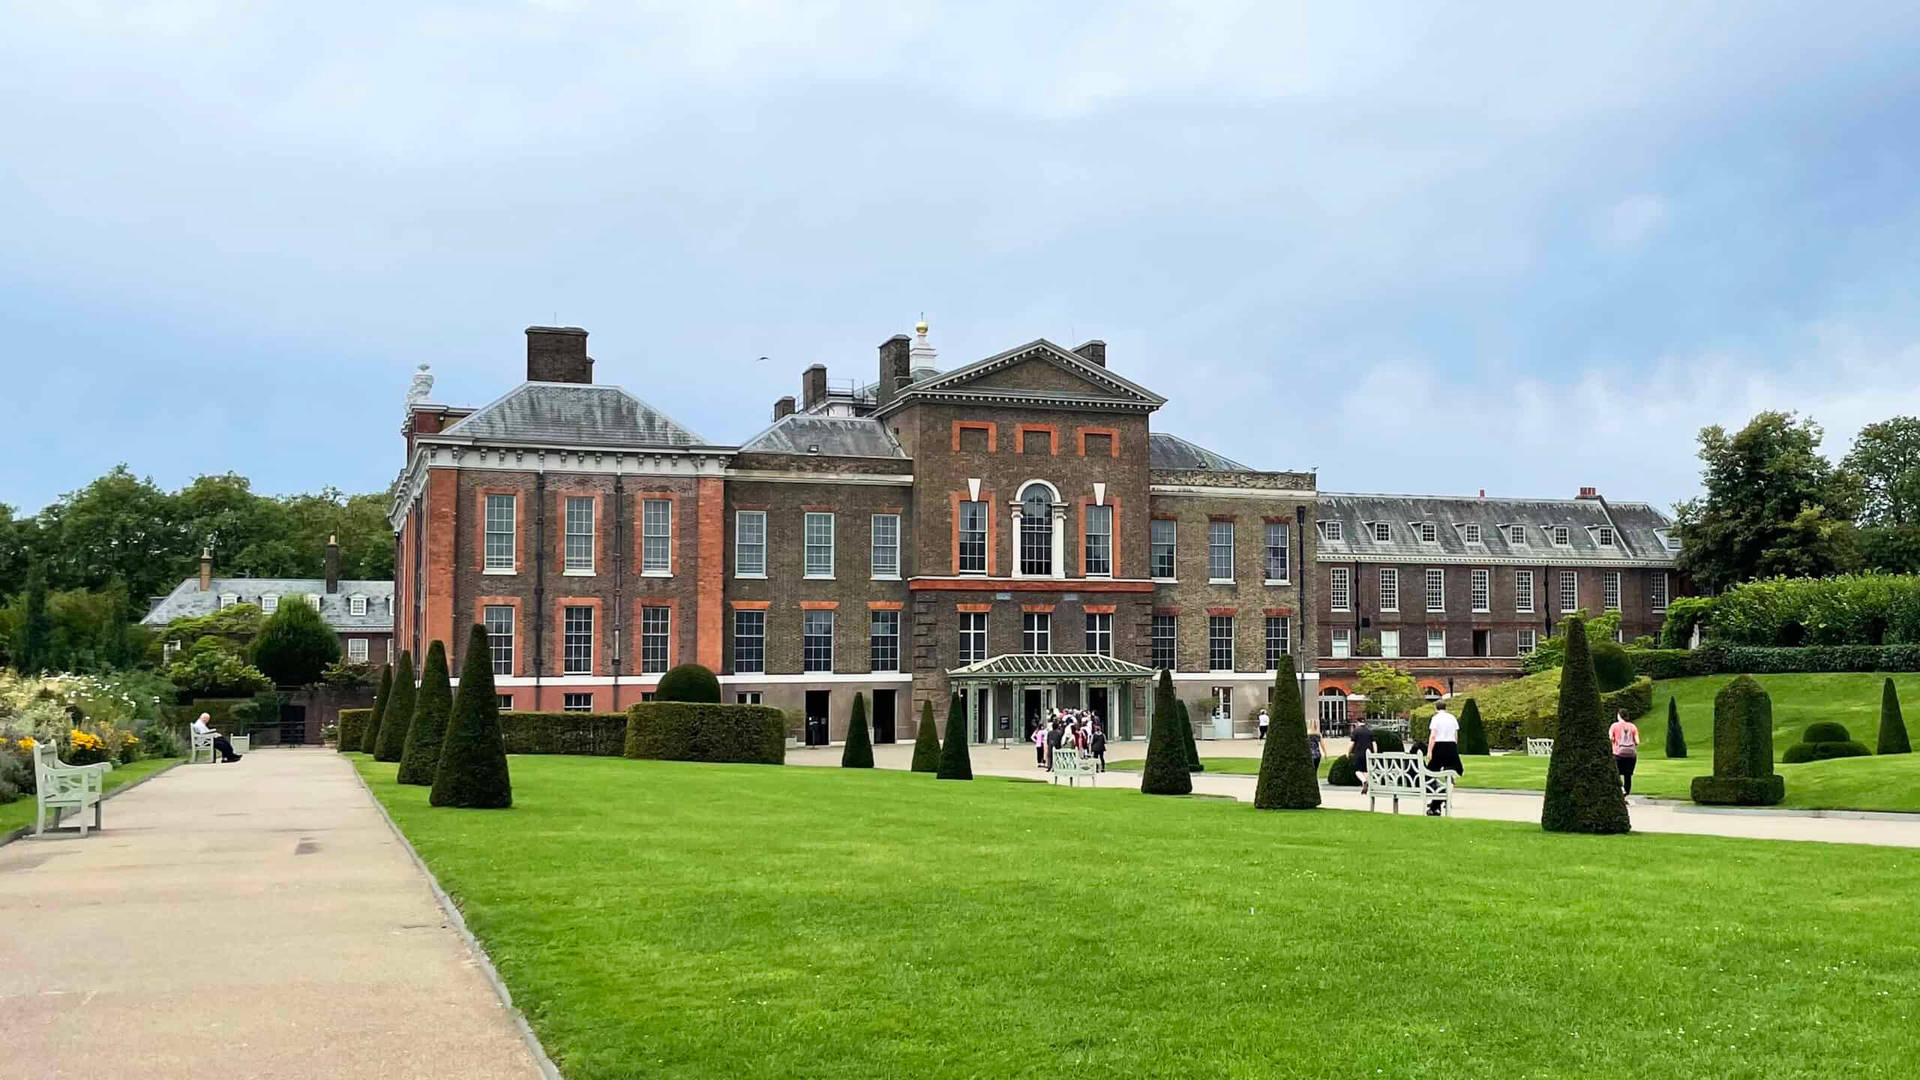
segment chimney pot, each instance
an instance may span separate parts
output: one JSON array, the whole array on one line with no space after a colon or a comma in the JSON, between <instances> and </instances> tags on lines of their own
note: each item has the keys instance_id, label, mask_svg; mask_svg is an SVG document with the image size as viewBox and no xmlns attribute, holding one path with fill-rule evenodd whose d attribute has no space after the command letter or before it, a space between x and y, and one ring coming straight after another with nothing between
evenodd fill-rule
<instances>
[{"instance_id":1,"label":"chimney pot","mask_svg":"<svg viewBox=\"0 0 1920 1080\"><path fill-rule=\"evenodd\" d=\"M790 395L777 399L773 407L773 419L777 421L795 412L796 401L794 397Z\"/></svg>"},{"instance_id":2,"label":"chimney pot","mask_svg":"<svg viewBox=\"0 0 1920 1080\"><path fill-rule=\"evenodd\" d=\"M879 375L876 406L884 406L906 385L911 381L911 341L905 334L893 336L879 346Z\"/></svg>"},{"instance_id":3,"label":"chimney pot","mask_svg":"<svg viewBox=\"0 0 1920 1080\"><path fill-rule=\"evenodd\" d=\"M592 361L587 354L587 331L577 327L528 326L525 332L527 340L527 381L592 384Z\"/></svg>"},{"instance_id":4,"label":"chimney pot","mask_svg":"<svg viewBox=\"0 0 1920 1080\"><path fill-rule=\"evenodd\" d=\"M1584 486L1579 489L1578 498L1585 499L1598 499L1597 487L1588 486Z\"/></svg>"},{"instance_id":5,"label":"chimney pot","mask_svg":"<svg viewBox=\"0 0 1920 1080\"><path fill-rule=\"evenodd\" d=\"M1072 350L1080 357L1094 364L1103 368L1107 366L1106 353L1106 342L1093 338Z\"/></svg>"},{"instance_id":6,"label":"chimney pot","mask_svg":"<svg viewBox=\"0 0 1920 1080\"><path fill-rule=\"evenodd\" d=\"M827 394L827 369L825 365L817 363L808 367L803 373L802 407L808 410L825 401Z\"/></svg>"},{"instance_id":7,"label":"chimney pot","mask_svg":"<svg viewBox=\"0 0 1920 1080\"><path fill-rule=\"evenodd\" d=\"M203 547L203 551L200 557L199 566L199 592L211 592L213 558L209 547Z\"/></svg>"},{"instance_id":8,"label":"chimney pot","mask_svg":"<svg viewBox=\"0 0 1920 1080\"><path fill-rule=\"evenodd\" d=\"M330 595L338 593L339 577L339 549L336 535L330 535L324 552L324 580L325 592Z\"/></svg>"}]
</instances>

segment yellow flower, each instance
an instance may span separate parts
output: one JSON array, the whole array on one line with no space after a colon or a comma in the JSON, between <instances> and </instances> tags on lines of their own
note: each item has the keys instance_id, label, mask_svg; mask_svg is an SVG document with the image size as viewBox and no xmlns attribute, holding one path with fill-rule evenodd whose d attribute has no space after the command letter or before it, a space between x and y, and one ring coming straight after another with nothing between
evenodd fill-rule
<instances>
[{"instance_id":1,"label":"yellow flower","mask_svg":"<svg viewBox=\"0 0 1920 1080\"><path fill-rule=\"evenodd\" d=\"M37 745L36 740L30 737L24 737L19 739L17 745L22 750L31 750Z\"/></svg>"}]
</instances>

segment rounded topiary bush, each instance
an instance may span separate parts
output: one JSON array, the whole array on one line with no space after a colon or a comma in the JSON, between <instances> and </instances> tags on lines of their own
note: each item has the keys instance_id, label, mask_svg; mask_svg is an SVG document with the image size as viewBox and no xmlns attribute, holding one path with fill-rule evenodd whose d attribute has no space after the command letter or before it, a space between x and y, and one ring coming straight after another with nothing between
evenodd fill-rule
<instances>
[{"instance_id":1,"label":"rounded topiary bush","mask_svg":"<svg viewBox=\"0 0 1920 1080\"><path fill-rule=\"evenodd\" d=\"M1827 743L1843 743L1851 741L1851 734L1845 726L1837 722L1825 721L1812 723L1806 728L1801 741L1808 744Z\"/></svg>"},{"instance_id":2,"label":"rounded topiary bush","mask_svg":"<svg viewBox=\"0 0 1920 1080\"><path fill-rule=\"evenodd\" d=\"M1804 742L1789 747L1782 755L1783 763L1794 764L1848 757L1872 756L1870 749L1855 740Z\"/></svg>"},{"instance_id":3,"label":"rounded topiary bush","mask_svg":"<svg viewBox=\"0 0 1920 1080\"><path fill-rule=\"evenodd\" d=\"M1600 693L1605 694L1630 686L1636 677L1631 659L1620 645L1611 641L1602 640L1591 645L1590 652Z\"/></svg>"},{"instance_id":4,"label":"rounded topiary bush","mask_svg":"<svg viewBox=\"0 0 1920 1080\"><path fill-rule=\"evenodd\" d=\"M667 701L709 703L719 703L721 699L720 687L716 676L711 670L699 664L691 663L678 666L662 675L655 693L655 701Z\"/></svg>"},{"instance_id":5,"label":"rounded topiary bush","mask_svg":"<svg viewBox=\"0 0 1920 1080\"><path fill-rule=\"evenodd\" d=\"M1350 757L1343 755L1333 758L1328 770L1326 781L1330 786L1358 787L1360 782Z\"/></svg>"},{"instance_id":6,"label":"rounded topiary bush","mask_svg":"<svg viewBox=\"0 0 1920 1080\"><path fill-rule=\"evenodd\" d=\"M1404 739L1396 732L1383 730L1374 732L1374 751L1396 753L1405 752L1406 747Z\"/></svg>"}]
</instances>

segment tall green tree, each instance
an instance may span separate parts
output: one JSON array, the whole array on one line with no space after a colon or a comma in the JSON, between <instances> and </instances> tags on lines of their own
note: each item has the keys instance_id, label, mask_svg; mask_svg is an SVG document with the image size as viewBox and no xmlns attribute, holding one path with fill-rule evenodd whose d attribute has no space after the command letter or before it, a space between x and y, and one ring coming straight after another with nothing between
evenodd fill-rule
<instances>
[{"instance_id":1,"label":"tall green tree","mask_svg":"<svg viewBox=\"0 0 1920 1080\"><path fill-rule=\"evenodd\" d=\"M1566 620L1566 660L1563 667L1554 744L1549 766L1541 822L1546 831L1600 834L1616 834L1630 831L1630 820L1618 769L1612 757L1606 720L1602 715L1598 686L1583 620L1576 615Z\"/></svg>"},{"instance_id":2,"label":"tall green tree","mask_svg":"<svg viewBox=\"0 0 1920 1080\"><path fill-rule=\"evenodd\" d=\"M1882 755L1911 753L1911 746L1893 678L1889 677L1883 681L1883 697L1876 753Z\"/></svg>"},{"instance_id":3,"label":"tall green tree","mask_svg":"<svg viewBox=\"0 0 1920 1080\"><path fill-rule=\"evenodd\" d=\"M864 695L856 691L851 711L848 731L843 744L843 755L841 764L842 768L874 768L874 760Z\"/></svg>"},{"instance_id":4,"label":"tall green tree","mask_svg":"<svg viewBox=\"0 0 1920 1080\"><path fill-rule=\"evenodd\" d=\"M937 773L940 767L941 747L935 724L931 700L924 700L919 724L917 728L910 771L918 773Z\"/></svg>"},{"instance_id":5,"label":"tall green tree","mask_svg":"<svg viewBox=\"0 0 1920 1080\"><path fill-rule=\"evenodd\" d=\"M1689 754L1675 699L1670 695L1667 724L1666 747L1666 757L1670 759L1685 759Z\"/></svg>"},{"instance_id":6,"label":"tall green tree","mask_svg":"<svg viewBox=\"0 0 1920 1080\"><path fill-rule=\"evenodd\" d=\"M942 745L940 766L936 774L937 779L973 780L967 736L965 709L960 695L956 693L951 698L947 718L945 737Z\"/></svg>"},{"instance_id":7,"label":"tall green tree","mask_svg":"<svg viewBox=\"0 0 1920 1080\"><path fill-rule=\"evenodd\" d=\"M1309 809L1319 807L1321 800L1317 774L1309 746L1303 704L1294 672L1291 656L1282 654L1276 670L1268 734L1264 744L1253 805L1259 809Z\"/></svg>"},{"instance_id":8,"label":"tall green tree","mask_svg":"<svg viewBox=\"0 0 1920 1080\"><path fill-rule=\"evenodd\" d=\"M46 571L42 565L36 563L28 570L25 620L21 630L21 643L16 650L16 667L25 674L36 674L50 666L52 650L52 623L48 613L48 588Z\"/></svg>"},{"instance_id":9,"label":"tall green tree","mask_svg":"<svg viewBox=\"0 0 1920 1080\"><path fill-rule=\"evenodd\" d=\"M1864 496L1860 516L1862 552L1869 568L1894 573L1920 573L1920 417L1900 416L1862 427L1841 467L1858 479Z\"/></svg>"},{"instance_id":10,"label":"tall green tree","mask_svg":"<svg viewBox=\"0 0 1920 1080\"><path fill-rule=\"evenodd\" d=\"M413 716L417 691L411 652L402 650L394 670L394 682L381 717L377 739L369 747L376 761L398 762L403 755L407 731Z\"/></svg>"},{"instance_id":11,"label":"tall green tree","mask_svg":"<svg viewBox=\"0 0 1920 1080\"><path fill-rule=\"evenodd\" d=\"M511 808L513 800L510 774L501 729L488 634L484 625L473 625L461 677L429 799L430 805L482 809Z\"/></svg>"},{"instance_id":12,"label":"tall green tree","mask_svg":"<svg viewBox=\"0 0 1920 1080\"><path fill-rule=\"evenodd\" d=\"M1182 721L1180 703L1175 695L1170 672L1163 669L1155 688L1152 721L1141 787L1142 793L1160 795L1186 795L1192 793L1192 781L1185 741L1191 737L1190 726ZM1188 728L1183 737L1181 727Z\"/></svg>"},{"instance_id":13,"label":"tall green tree","mask_svg":"<svg viewBox=\"0 0 1920 1080\"><path fill-rule=\"evenodd\" d=\"M1701 429L1699 440L1704 495L1677 505L1677 529L1683 547L1676 564L1698 587L1716 593L1733 584L1769 575L1822 576L1857 568L1861 562L1859 538L1853 522L1863 500L1859 482L1850 472L1834 468L1819 452L1823 432L1818 425L1788 412L1761 412L1733 436L1717 425Z\"/></svg>"},{"instance_id":14,"label":"tall green tree","mask_svg":"<svg viewBox=\"0 0 1920 1080\"><path fill-rule=\"evenodd\" d=\"M446 730L452 710L452 695L444 642L435 639L429 647L411 721L407 728L397 780L401 784L431 786L437 771Z\"/></svg>"},{"instance_id":15,"label":"tall green tree","mask_svg":"<svg viewBox=\"0 0 1920 1080\"><path fill-rule=\"evenodd\" d=\"M40 512L35 536L36 554L46 565L50 585L59 588L99 588L118 577L139 597L168 593L188 572L198 551L173 499L151 480L136 477L123 463L82 489L66 494Z\"/></svg>"},{"instance_id":16,"label":"tall green tree","mask_svg":"<svg viewBox=\"0 0 1920 1080\"><path fill-rule=\"evenodd\" d=\"M319 612L307 603L291 598L265 620L254 646L254 664L281 686L305 686L317 683L326 667L339 660L341 653L338 636L324 621Z\"/></svg>"}]
</instances>

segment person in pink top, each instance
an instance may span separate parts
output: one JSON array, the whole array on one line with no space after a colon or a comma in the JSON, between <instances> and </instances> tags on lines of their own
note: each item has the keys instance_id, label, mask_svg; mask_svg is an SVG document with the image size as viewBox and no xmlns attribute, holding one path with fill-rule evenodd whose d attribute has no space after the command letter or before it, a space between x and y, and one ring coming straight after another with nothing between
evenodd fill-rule
<instances>
[{"instance_id":1,"label":"person in pink top","mask_svg":"<svg viewBox=\"0 0 1920 1080\"><path fill-rule=\"evenodd\" d=\"M1633 773L1637 760L1637 748L1640 737L1637 726L1631 722L1623 711L1617 711L1615 722L1609 727L1609 737L1614 757L1624 785L1625 794L1631 795Z\"/></svg>"}]
</instances>

